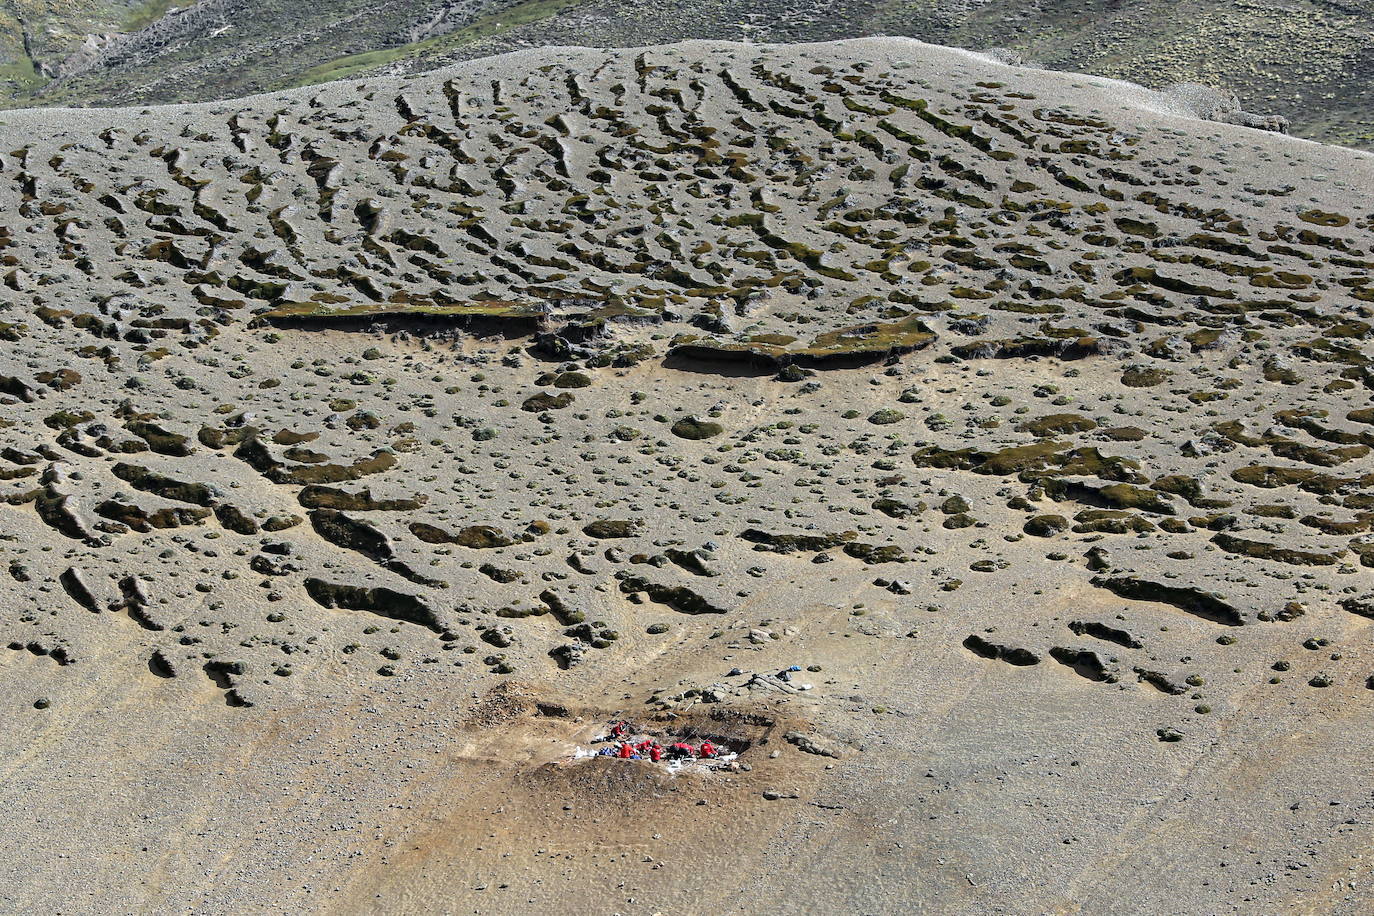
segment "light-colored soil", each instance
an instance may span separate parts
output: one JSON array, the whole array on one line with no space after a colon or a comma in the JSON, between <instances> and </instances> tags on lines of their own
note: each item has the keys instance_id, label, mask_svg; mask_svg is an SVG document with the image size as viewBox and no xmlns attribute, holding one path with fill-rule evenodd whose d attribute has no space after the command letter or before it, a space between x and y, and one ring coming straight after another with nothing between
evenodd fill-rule
<instances>
[{"instance_id":1,"label":"light-colored soil","mask_svg":"<svg viewBox=\"0 0 1374 916\"><path fill-rule=\"evenodd\" d=\"M231 103L109 112L17 111L0 124L0 695L0 909L18 912L888 913L1367 912L1373 503L1371 156L1183 116L1165 98L1130 84L1016 68L912 41L860 41L787 47L698 43L624 52L571 49L520 53L409 79L345 83ZM619 718L665 736L710 737L739 752L739 769L672 774L647 762L569 759Z\"/></svg>"}]
</instances>

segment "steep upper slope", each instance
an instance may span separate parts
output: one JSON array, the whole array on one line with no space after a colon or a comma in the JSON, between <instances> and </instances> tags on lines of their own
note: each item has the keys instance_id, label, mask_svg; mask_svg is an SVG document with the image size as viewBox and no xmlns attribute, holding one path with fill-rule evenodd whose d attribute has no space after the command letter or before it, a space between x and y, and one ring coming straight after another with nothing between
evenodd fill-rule
<instances>
[{"instance_id":1,"label":"steep upper slope","mask_svg":"<svg viewBox=\"0 0 1374 916\"><path fill-rule=\"evenodd\" d=\"M48 851L80 835L92 852L4 856L5 909L457 909L658 912L677 899L706 910L1108 909L1126 893L1143 910L1175 910L1183 887L1199 908L1367 910L1369 890L1347 872L1367 845L1374 557L1372 156L1175 114L1164 97L1124 82L1016 68L903 39L783 47L701 43L620 52L572 48L516 53L422 76L341 83L227 103L89 112L26 109L0 117L0 545L5 843ZM608 718L634 718L671 737L711 737L741 754L736 771L672 776L648 763L574 760Z\"/></svg>"},{"instance_id":2,"label":"steep upper slope","mask_svg":"<svg viewBox=\"0 0 1374 916\"><path fill-rule=\"evenodd\" d=\"M895 30L934 42L969 47L1009 47L1048 67L1100 73L1160 88L1177 82L1196 82L1233 89L1248 109L1289 116L1299 134L1322 141L1374 146L1374 128L1366 113L1374 109L1374 21L1368 4L1343 0L1186 0L1164 3L1109 0L1049 0L1031 5L1009 0L969 3L958 0L899 0L877 10L869 26L882 32Z\"/></svg>"},{"instance_id":3,"label":"steep upper slope","mask_svg":"<svg viewBox=\"0 0 1374 916\"><path fill-rule=\"evenodd\" d=\"M65 0L61 3L11 0L0 5L0 74L17 93L15 104L125 104L216 99L377 72L419 72L445 64L530 46L571 45L631 47L692 38L768 41L811 41L888 34L971 48L1007 47L1045 66L1128 79L1156 88L1190 81L1234 90L1247 110L1286 116L1301 136L1359 146L1374 144L1374 22L1367 4L1313 0L1195 0L1120 3L1115 0L1050 0L1030 5L1009 0L973 3L958 0L752 0L681 0L629 5L602 0L327 0L306 4L264 0Z\"/></svg>"},{"instance_id":4,"label":"steep upper slope","mask_svg":"<svg viewBox=\"0 0 1374 916\"><path fill-rule=\"evenodd\" d=\"M256 0L4 0L0 10L0 74L15 95L10 107L28 100L105 105L131 101L163 101L229 98L291 83L313 67L359 52L379 52L444 36L455 43L493 31L495 24L484 16L519 3L509 0L325 0L308 3ZM545 3L542 15L552 14L567 4ZM523 21L519 14L509 25Z\"/></svg>"}]
</instances>

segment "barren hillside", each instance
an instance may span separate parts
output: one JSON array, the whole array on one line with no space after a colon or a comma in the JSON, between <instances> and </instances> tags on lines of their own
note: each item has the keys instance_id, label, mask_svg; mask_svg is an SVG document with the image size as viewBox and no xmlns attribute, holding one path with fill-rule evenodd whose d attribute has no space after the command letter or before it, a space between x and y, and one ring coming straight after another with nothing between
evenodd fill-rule
<instances>
[{"instance_id":1,"label":"barren hillside","mask_svg":"<svg viewBox=\"0 0 1374 916\"><path fill-rule=\"evenodd\" d=\"M1373 299L1374 157L1188 116L1161 94L1100 78L1010 67L970 54L894 38L786 47L699 42L624 51L559 48L478 60L426 75L338 83L224 103L105 111L25 110L0 116L0 683L7 710L0 746L0 908L13 911L764 912L1368 912L1374 527ZM646 741L716 745L726 756L676 763L594 757L620 720Z\"/></svg>"},{"instance_id":2,"label":"barren hillside","mask_svg":"<svg viewBox=\"0 0 1374 916\"><path fill-rule=\"evenodd\" d=\"M208 0L0 0L0 92L10 97L3 105L119 105L215 100L350 77L422 73L435 67L524 48L566 45L633 47L691 39L799 42L890 35L973 49L1002 48L1042 66L1127 79L1159 90L1178 83L1199 83L1235 92L1244 108L1288 118L1298 136L1361 147L1374 145L1374 18L1367 3L1344 0L1045 0L1030 4L1009 0L681 0L636 5L604 0Z\"/></svg>"}]
</instances>

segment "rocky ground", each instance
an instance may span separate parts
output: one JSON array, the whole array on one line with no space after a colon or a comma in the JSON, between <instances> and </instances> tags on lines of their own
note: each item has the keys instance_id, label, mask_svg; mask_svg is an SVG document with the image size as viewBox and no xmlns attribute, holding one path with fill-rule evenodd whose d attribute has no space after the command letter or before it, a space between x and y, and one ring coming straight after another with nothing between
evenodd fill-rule
<instances>
[{"instance_id":1,"label":"rocky ground","mask_svg":"<svg viewBox=\"0 0 1374 916\"><path fill-rule=\"evenodd\" d=\"M1374 127L1366 113L1374 109L1374 26L1368 4L1322 0L1182 0L1166 3L1107 0L1043 0L1035 5L1006 0L972 3L961 0L900 0L880 6L870 23L877 32L909 34L929 41L972 48L1009 47L1045 66L1103 74L1161 88L1177 82L1199 82L1236 91L1246 108L1288 116L1301 136L1367 148L1374 146Z\"/></svg>"},{"instance_id":2,"label":"rocky ground","mask_svg":"<svg viewBox=\"0 0 1374 916\"><path fill-rule=\"evenodd\" d=\"M221 99L356 76L423 72L438 66L524 48L564 45L634 47L690 39L798 42L892 34L972 49L1002 48L1042 66L1127 79L1159 90L1178 83L1198 83L1235 93L1244 109L1287 118L1301 137L1367 148L1374 145L1374 22L1367 4L1337 0L1045 0L1032 4L1006 0L680 0L628 5L610 0L319 0L306 4L276 0L3 0L0 4L0 88L10 96L6 105L121 105Z\"/></svg>"},{"instance_id":3,"label":"rocky ground","mask_svg":"<svg viewBox=\"0 0 1374 916\"><path fill-rule=\"evenodd\" d=\"M1026 69L901 39L787 47L703 42L632 51L534 50L418 76L337 83L238 102L103 112L25 110L0 117L0 573L0 681L9 711L0 745L7 911L801 912L1367 912L1368 892L1374 536L1371 156L1185 115L1170 96L1099 78ZM739 751L739 770L671 776L651 763L569 759L617 718Z\"/></svg>"}]
</instances>

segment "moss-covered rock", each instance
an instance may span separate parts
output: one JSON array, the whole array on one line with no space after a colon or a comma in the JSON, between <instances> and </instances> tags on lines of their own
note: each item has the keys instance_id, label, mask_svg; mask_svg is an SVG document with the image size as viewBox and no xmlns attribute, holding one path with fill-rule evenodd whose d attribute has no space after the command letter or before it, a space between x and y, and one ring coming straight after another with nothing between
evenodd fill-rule
<instances>
[{"instance_id":1,"label":"moss-covered rock","mask_svg":"<svg viewBox=\"0 0 1374 916\"><path fill-rule=\"evenodd\" d=\"M724 430L723 426L716 422L699 418L694 416L689 416L675 422L670 429L673 435L683 439L692 440L702 440L712 438L721 434Z\"/></svg>"}]
</instances>

